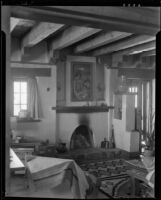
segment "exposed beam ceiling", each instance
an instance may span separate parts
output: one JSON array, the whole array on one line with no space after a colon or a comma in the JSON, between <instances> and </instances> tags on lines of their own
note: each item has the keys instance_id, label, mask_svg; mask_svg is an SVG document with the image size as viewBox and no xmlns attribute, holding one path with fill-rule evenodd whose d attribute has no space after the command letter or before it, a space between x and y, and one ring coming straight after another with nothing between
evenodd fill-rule
<instances>
[{"instance_id":1,"label":"exposed beam ceiling","mask_svg":"<svg viewBox=\"0 0 161 200\"><path fill-rule=\"evenodd\" d=\"M50 35L57 31L63 27L65 26L63 24L59 24L49 23L42 22L40 23L31 30L22 40L22 48L27 47L31 47L35 45L46 38Z\"/></svg>"},{"instance_id":2,"label":"exposed beam ceiling","mask_svg":"<svg viewBox=\"0 0 161 200\"><path fill-rule=\"evenodd\" d=\"M109 45L106 47L101 48L97 50L93 51L92 55L95 56L96 56L109 53L121 50L132 47L133 46L139 45L150 41L154 41L155 39L156 38L152 36L142 35L141 36L137 36L127 39L128 40L118 42L114 44Z\"/></svg>"},{"instance_id":3,"label":"exposed beam ceiling","mask_svg":"<svg viewBox=\"0 0 161 200\"><path fill-rule=\"evenodd\" d=\"M126 37L132 35L132 33L127 33L121 32L114 31L110 32L104 33L97 37L81 44L76 47L74 51L76 53L80 53L86 51L88 51L92 49L96 48L100 46L105 45L112 42Z\"/></svg>"},{"instance_id":4,"label":"exposed beam ceiling","mask_svg":"<svg viewBox=\"0 0 161 200\"><path fill-rule=\"evenodd\" d=\"M66 47L81 40L94 34L102 30L98 29L83 27L74 26L72 27L71 27L65 30L58 38L54 39L54 40L51 44L50 49L55 50L57 49L58 50Z\"/></svg>"},{"instance_id":5,"label":"exposed beam ceiling","mask_svg":"<svg viewBox=\"0 0 161 200\"><path fill-rule=\"evenodd\" d=\"M127 67L145 67L145 63L143 61L148 58L149 60L151 55L155 55L155 36L160 27L159 20L160 13L156 9L138 8L116 7L106 7L97 6L93 7L89 6L45 6L41 7L29 6L11 6L11 16L15 17L19 17L19 21L12 23L12 28L11 37L16 37L21 39L21 45L22 49L21 56L21 60L31 60L33 56L33 48L36 52L39 47L38 43L39 43L45 39L43 52L47 51L49 60L45 62L55 62L59 60L63 61L66 59L66 55L81 55L96 56L99 62L99 63L115 67L121 68L122 66ZM136 53L140 56L140 60L136 59L138 61L131 64L131 59L126 62L123 59L123 55L130 55L134 58ZM109 55L110 59L106 59ZM25 55L22 55L23 50Z\"/></svg>"},{"instance_id":6,"label":"exposed beam ceiling","mask_svg":"<svg viewBox=\"0 0 161 200\"><path fill-rule=\"evenodd\" d=\"M11 17L10 20L10 32L12 32L16 26L20 21L20 19L18 18Z\"/></svg>"},{"instance_id":7,"label":"exposed beam ceiling","mask_svg":"<svg viewBox=\"0 0 161 200\"><path fill-rule=\"evenodd\" d=\"M35 6L11 6L11 16L16 17L21 17L30 19L34 19L39 21L41 20L49 22L68 24L68 25L85 26L101 29L107 30L114 30L118 31L135 33L142 34L156 35L156 34L160 29L160 14L159 10L155 10L136 8L129 9L128 7L92 6ZM42 18L43 15L43 20Z\"/></svg>"}]
</instances>

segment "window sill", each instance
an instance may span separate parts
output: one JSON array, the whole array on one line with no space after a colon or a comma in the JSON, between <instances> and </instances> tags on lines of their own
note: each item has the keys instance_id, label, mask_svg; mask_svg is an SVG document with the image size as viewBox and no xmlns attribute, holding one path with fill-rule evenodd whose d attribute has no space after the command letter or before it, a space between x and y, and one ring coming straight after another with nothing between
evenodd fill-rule
<instances>
[{"instance_id":1,"label":"window sill","mask_svg":"<svg viewBox=\"0 0 161 200\"><path fill-rule=\"evenodd\" d=\"M24 119L17 118L17 122L19 123L30 122L41 122L41 120L39 119L34 119L22 118Z\"/></svg>"}]
</instances>

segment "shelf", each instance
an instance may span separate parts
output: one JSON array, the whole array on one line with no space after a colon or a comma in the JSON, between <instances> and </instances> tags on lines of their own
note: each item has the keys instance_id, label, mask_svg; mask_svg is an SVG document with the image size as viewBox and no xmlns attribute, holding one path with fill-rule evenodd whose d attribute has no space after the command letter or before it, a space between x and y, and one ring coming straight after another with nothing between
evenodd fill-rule
<instances>
[{"instance_id":1,"label":"shelf","mask_svg":"<svg viewBox=\"0 0 161 200\"><path fill-rule=\"evenodd\" d=\"M103 112L108 112L110 108L111 109L115 108L112 106L81 106L83 107L79 106L61 106L57 107L52 107L52 110L56 110L57 113L88 113Z\"/></svg>"},{"instance_id":2,"label":"shelf","mask_svg":"<svg viewBox=\"0 0 161 200\"><path fill-rule=\"evenodd\" d=\"M17 121L18 123L22 123L26 122L24 123L29 122L41 122L41 120L39 119L26 119L28 118L20 119L18 117Z\"/></svg>"},{"instance_id":3,"label":"shelf","mask_svg":"<svg viewBox=\"0 0 161 200\"><path fill-rule=\"evenodd\" d=\"M11 143L11 147L14 148L36 148L34 147L40 144L40 142L34 142L36 143L32 142L33 143L27 142L21 142L17 143Z\"/></svg>"}]
</instances>

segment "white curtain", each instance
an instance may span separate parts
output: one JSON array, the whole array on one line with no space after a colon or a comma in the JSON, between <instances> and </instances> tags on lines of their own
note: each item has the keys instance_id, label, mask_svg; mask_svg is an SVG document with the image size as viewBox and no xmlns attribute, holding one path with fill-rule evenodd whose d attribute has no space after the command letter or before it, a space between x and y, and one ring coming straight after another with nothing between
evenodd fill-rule
<instances>
[{"instance_id":1,"label":"white curtain","mask_svg":"<svg viewBox=\"0 0 161 200\"><path fill-rule=\"evenodd\" d=\"M39 119L41 117L40 114L41 113L40 110L40 101L38 93L37 79L34 77L30 78L28 78L28 110L30 118L35 119Z\"/></svg>"}]
</instances>

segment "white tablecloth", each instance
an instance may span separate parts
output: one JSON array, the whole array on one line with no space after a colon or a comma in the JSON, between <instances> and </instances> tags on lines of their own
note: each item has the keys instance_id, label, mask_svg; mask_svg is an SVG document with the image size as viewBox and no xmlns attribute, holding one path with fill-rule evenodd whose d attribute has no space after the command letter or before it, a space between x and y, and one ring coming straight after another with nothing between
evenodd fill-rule
<instances>
[{"instance_id":1,"label":"white tablecloth","mask_svg":"<svg viewBox=\"0 0 161 200\"><path fill-rule=\"evenodd\" d=\"M16 154L12 148L10 148L10 169L13 170L18 170L25 169L25 166L24 165L20 159Z\"/></svg>"},{"instance_id":2,"label":"white tablecloth","mask_svg":"<svg viewBox=\"0 0 161 200\"><path fill-rule=\"evenodd\" d=\"M67 159L52 158L48 157L44 157L36 156L34 159L28 162L27 163L28 168L33 184L34 185L36 189L46 188L51 189L60 184L66 179L69 179L71 191L73 195L73 198L85 198L87 189L89 188L89 185L87 181L86 177L84 173L81 169L73 160Z\"/></svg>"}]
</instances>

